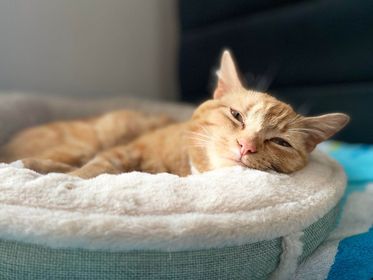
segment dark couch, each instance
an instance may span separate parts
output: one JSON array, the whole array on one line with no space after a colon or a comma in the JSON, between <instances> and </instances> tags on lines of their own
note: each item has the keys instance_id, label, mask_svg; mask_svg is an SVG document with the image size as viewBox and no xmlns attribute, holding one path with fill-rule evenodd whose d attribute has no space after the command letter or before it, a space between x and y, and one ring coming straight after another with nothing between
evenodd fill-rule
<instances>
[{"instance_id":1,"label":"dark couch","mask_svg":"<svg viewBox=\"0 0 373 280\"><path fill-rule=\"evenodd\" d=\"M272 0L180 0L179 4L181 25L181 38L179 62L179 71L182 99L189 102L198 102L210 96L215 82L214 71L218 65L218 59L223 48L228 47L234 52L240 68L252 88L267 91L294 105L298 112L310 114L339 111L349 113L352 117L352 123L337 137L345 141L373 143L373 1L367 0L278 1Z\"/></svg>"}]
</instances>

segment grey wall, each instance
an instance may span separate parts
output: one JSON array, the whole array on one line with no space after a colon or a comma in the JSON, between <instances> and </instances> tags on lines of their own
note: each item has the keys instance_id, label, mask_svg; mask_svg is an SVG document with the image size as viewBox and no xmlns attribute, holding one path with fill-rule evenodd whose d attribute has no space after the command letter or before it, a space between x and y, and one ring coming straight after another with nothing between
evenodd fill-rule
<instances>
[{"instance_id":1,"label":"grey wall","mask_svg":"<svg viewBox=\"0 0 373 280\"><path fill-rule=\"evenodd\" d=\"M59 94L128 94L145 97L160 98L175 98L177 94L176 71L177 23L176 0L0 0L0 90L8 89L38 91Z\"/></svg>"}]
</instances>

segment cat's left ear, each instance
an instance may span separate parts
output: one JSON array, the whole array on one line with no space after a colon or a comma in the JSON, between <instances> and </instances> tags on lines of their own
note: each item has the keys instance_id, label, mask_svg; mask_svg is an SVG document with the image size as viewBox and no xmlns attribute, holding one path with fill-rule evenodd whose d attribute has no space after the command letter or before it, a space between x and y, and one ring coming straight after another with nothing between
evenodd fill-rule
<instances>
[{"instance_id":1,"label":"cat's left ear","mask_svg":"<svg viewBox=\"0 0 373 280\"><path fill-rule=\"evenodd\" d=\"M214 99L217 99L221 97L225 94L235 89L238 89L243 87L239 77L238 71L237 71L234 60L229 50L224 50L221 59L221 63L220 68L217 72L218 80L217 86L214 92Z\"/></svg>"},{"instance_id":2,"label":"cat's left ear","mask_svg":"<svg viewBox=\"0 0 373 280\"><path fill-rule=\"evenodd\" d=\"M347 115L342 113L332 113L314 117L304 117L300 122L301 126L302 126L301 130L305 133L306 137L305 141L306 147L308 152L311 152L316 146L318 144L325 140L329 139L331 137L345 126L347 125L351 118Z\"/></svg>"}]
</instances>

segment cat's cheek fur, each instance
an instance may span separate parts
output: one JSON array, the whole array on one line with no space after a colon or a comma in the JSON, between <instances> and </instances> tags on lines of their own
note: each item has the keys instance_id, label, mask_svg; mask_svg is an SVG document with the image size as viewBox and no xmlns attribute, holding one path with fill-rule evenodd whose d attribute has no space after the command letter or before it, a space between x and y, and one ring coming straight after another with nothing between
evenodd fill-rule
<instances>
[{"instance_id":1,"label":"cat's cheek fur","mask_svg":"<svg viewBox=\"0 0 373 280\"><path fill-rule=\"evenodd\" d=\"M275 154L273 156L271 164L272 164L272 169L278 172L285 173L291 173L299 170L303 168L308 162L308 154L301 152L303 151L297 151L293 150L288 152L282 151L284 152L278 152Z\"/></svg>"},{"instance_id":2,"label":"cat's cheek fur","mask_svg":"<svg viewBox=\"0 0 373 280\"><path fill-rule=\"evenodd\" d=\"M210 148L209 150L208 148L208 156L210 160L210 164L209 168L210 170L215 169L221 168L223 167L230 166L226 164L229 162L227 161L229 160L225 159L221 156L215 151Z\"/></svg>"}]
</instances>

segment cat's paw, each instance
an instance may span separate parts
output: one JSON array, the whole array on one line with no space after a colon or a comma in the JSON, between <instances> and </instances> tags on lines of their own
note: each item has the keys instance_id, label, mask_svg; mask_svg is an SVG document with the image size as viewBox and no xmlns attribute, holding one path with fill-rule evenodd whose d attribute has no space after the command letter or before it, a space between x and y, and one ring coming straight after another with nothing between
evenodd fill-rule
<instances>
[{"instance_id":1,"label":"cat's paw","mask_svg":"<svg viewBox=\"0 0 373 280\"><path fill-rule=\"evenodd\" d=\"M46 159L30 158L26 158L21 160L22 164L24 168L30 169L42 174L51 173L51 172L64 173L71 172L77 168L67 164L61 163Z\"/></svg>"},{"instance_id":2,"label":"cat's paw","mask_svg":"<svg viewBox=\"0 0 373 280\"><path fill-rule=\"evenodd\" d=\"M81 178L84 179L88 179L93 177L95 176L88 176L90 175L85 172L82 172L81 169L77 169L77 170L70 172L67 173L68 175Z\"/></svg>"},{"instance_id":3,"label":"cat's paw","mask_svg":"<svg viewBox=\"0 0 373 280\"><path fill-rule=\"evenodd\" d=\"M100 172L96 170L92 169L84 168L85 167L81 168L80 168L66 174L76 177L78 177L84 179L90 179L96 177L101 174L106 173L102 171Z\"/></svg>"}]
</instances>

